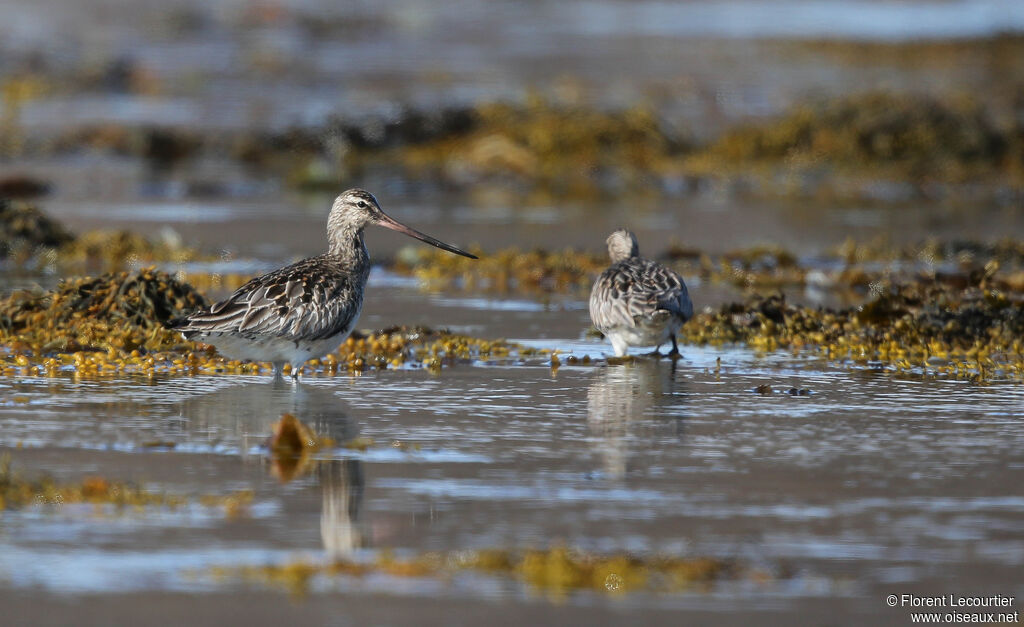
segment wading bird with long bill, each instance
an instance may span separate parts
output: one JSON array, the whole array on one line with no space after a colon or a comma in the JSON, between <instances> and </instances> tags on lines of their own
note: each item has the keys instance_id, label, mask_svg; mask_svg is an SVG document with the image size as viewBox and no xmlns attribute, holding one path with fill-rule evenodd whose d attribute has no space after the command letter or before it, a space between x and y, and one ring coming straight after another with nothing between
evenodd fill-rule
<instances>
[{"instance_id":1,"label":"wading bird with long bill","mask_svg":"<svg viewBox=\"0 0 1024 627\"><path fill-rule=\"evenodd\" d=\"M364 292L370 270L370 260L363 238L365 226L375 225L394 230L450 252L474 259L474 255L410 228L385 214L372 194L362 189L349 189L335 199L327 221L328 252L296 263L251 280L227 298L211 307L171 322L171 328L180 331L186 339L212 344L224 355L236 359L273 362L276 377L283 375L284 364L290 364L293 377L297 378L302 365L307 360L320 357L336 349L350 334L361 312Z\"/></svg>"}]
</instances>

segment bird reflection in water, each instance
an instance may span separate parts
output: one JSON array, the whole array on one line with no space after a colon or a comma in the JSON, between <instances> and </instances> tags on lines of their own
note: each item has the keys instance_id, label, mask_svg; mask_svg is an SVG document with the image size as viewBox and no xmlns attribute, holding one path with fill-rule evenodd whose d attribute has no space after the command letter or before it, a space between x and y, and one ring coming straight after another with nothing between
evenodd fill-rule
<instances>
[{"instance_id":1,"label":"bird reflection in water","mask_svg":"<svg viewBox=\"0 0 1024 627\"><path fill-rule=\"evenodd\" d=\"M356 550L364 546L364 537L358 521L364 490L364 480L361 461L354 459L330 460L318 464L317 471L322 492L321 535L324 548L328 558L335 560L351 557Z\"/></svg>"},{"instance_id":2,"label":"bird reflection in water","mask_svg":"<svg viewBox=\"0 0 1024 627\"><path fill-rule=\"evenodd\" d=\"M678 411L667 413L667 409L680 403L683 395L678 389L680 385L676 380L676 361L639 360L628 365L603 367L596 372L587 392L588 422L593 450L600 458L605 476L616 480L625 478L630 470L630 445L644 432L655 438L664 437L666 426L671 429L672 437L679 438L683 435L683 420Z\"/></svg>"},{"instance_id":3,"label":"bird reflection in water","mask_svg":"<svg viewBox=\"0 0 1024 627\"><path fill-rule=\"evenodd\" d=\"M256 450L262 461L265 454L264 447L274 428L284 414L292 414L318 436L329 438L338 444L353 440L359 434L359 425L345 413L343 401L330 390L307 384L276 379L266 384L238 385L197 396L183 402L182 415L189 420L192 430L200 431L222 443L224 439L237 441L243 457L250 457ZM339 459L330 456L330 451L321 451L307 465L272 458L275 475L283 482L288 482L311 469L317 478L322 493L321 536L325 551L330 559L348 558L364 544L364 537L358 519L364 491L363 462L357 459ZM328 457L320 460L320 453Z\"/></svg>"}]
</instances>

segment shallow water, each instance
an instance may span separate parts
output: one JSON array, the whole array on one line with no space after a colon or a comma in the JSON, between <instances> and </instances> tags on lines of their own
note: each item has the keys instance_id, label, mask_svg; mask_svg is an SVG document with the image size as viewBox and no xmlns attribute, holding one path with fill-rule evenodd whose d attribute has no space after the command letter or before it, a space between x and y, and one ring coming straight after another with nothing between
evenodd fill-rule
<instances>
[{"instance_id":1,"label":"shallow water","mask_svg":"<svg viewBox=\"0 0 1024 627\"><path fill-rule=\"evenodd\" d=\"M554 373L540 362L498 365L460 364L433 375L421 370L371 372L358 377L309 377L298 384L245 376L86 381L25 378L0 382L0 444L22 473L46 472L72 480L85 474L144 481L150 488L185 495L222 494L245 487L255 492L249 514L237 520L196 504L177 510L150 508L119 513L90 506L36 507L3 513L0 540L0 596L20 609L53 592L64 598L107 598L134 591L136 600L200 591L203 605L237 599L254 585L201 575L210 568L329 558L367 560L385 549L405 553L547 546L557 542L596 553L629 552L732 559L763 572L762 579L720 582L679 594L634 593L619 597L581 590L559 601L502 576L457 576L450 580L372 576L315 579L311 601L289 606L298 617L333 598L368 609L395 597L466 608L482 602L527 616L533 606L546 603L573 618L596 617L601 607L626 612L637 621L664 622L684 608L723 618L759 616L784 623L840 603L850 620L900 621L906 614L885 607L884 595L908 591L1024 594L1016 575L1024 558L1024 424L1019 420L1024 394L1020 385L898 379L865 369L841 369L781 354L758 356L744 350L687 348L678 364L649 360L627 365L562 366ZM264 449L272 424L288 411L339 442L371 437L375 444L363 451L334 447L319 452L312 474L281 482ZM532 343L596 358L607 348L598 342L550 337ZM262 604L289 603L283 589L238 612L259 621ZM777 391L767 397L753 391L765 382ZM423 622L445 622L427 609ZM806 397L784 393L789 388L808 389ZM485 323L483 335L499 330Z\"/></svg>"},{"instance_id":2,"label":"shallow water","mask_svg":"<svg viewBox=\"0 0 1024 627\"><path fill-rule=\"evenodd\" d=\"M637 234L643 254L659 255L671 244L716 254L761 244L779 245L801 256L820 255L850 238L862 242L883 239L897 246L919 245L927 239L993 241L1002 238L1024 237L1018 206L982 203L951 207L924 200L893 205L862 203L841 205L802 199L759 200L698 195L637 204L628 198L596 203L560 203L547 207L522 207L513 199L483 205L464 194L424 194L396 191L386 186L372 189L386 212L399 220L458 246L478 245L488 252L510 247L560 250L568 247L601 253L607 233L626 225ZM333 196L302 197L281 192L209 205L200 200L150 201L131 185L118 200L78 200L69 189L44 204L46 212L76 231L100 228L130 228L155 238L171 237L205 251L218 251L225 260L254 259L263 264L318 254L326 248L325 224ZM372 259L392 259L402 247L422 245L385 229L369 229L365 237Z\"/></svg>"}]
</instances>

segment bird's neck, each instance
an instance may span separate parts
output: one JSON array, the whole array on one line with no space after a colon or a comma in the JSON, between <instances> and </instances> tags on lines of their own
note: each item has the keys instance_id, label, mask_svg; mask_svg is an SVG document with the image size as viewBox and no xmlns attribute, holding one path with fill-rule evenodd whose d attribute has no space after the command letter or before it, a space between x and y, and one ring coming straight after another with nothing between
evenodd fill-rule
<instances>
[{"instance_id":1,"label":"bird's neck","mask_svg":"<svg viewBox=\"0 0 1024 627\"><path fill-rule=\"evenodd\" d=\"M363 239L363 229L341 229L332 233L329 243L329 253L344 265L354 267L368 264L369 258Z\"/></svg>"}]
</instances>

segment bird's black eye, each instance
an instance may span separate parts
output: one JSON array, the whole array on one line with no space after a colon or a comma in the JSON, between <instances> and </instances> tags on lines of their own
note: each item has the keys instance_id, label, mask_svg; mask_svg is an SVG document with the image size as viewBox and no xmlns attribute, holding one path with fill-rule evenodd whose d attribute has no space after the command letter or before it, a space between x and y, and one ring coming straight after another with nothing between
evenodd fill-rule
<instances>
[{"instance_id":1,"label":"bird's black eye","mask_svg":"<svg viewBox=\"0 0 1024 627\"><path fill-rule=\"evenodd\" d=\"M360 208L366 208L367 206L366 202L364 201L360 201L359 200L358 205Z\"/></svg>"}]
</instances>

